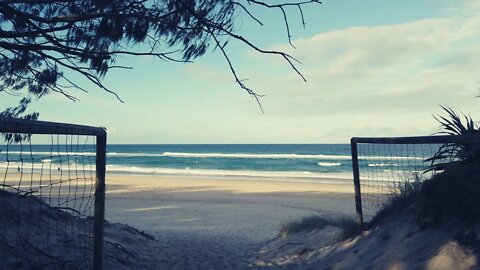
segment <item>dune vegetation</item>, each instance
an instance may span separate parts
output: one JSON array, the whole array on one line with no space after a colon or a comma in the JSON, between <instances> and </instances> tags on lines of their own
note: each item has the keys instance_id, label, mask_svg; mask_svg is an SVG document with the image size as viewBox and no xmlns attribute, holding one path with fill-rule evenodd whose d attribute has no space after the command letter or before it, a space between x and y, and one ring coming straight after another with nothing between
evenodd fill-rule
<instances>
[{"instance_id":1,"label":"dune vegetation","mask_svg":"<svg viewBox=\"0 0 480 270\"><path fill-rule=\"evenodd\" d=\"M433 156L425 160L428 165L423 173L414 173L397 187L386 205L379 212L372 222L374 224L384 217L405 210L415 216L415 220L423 227L432 227L443 226L460 228L467 233L472 226L480 222L480 196L480 147L478 142L466 140L465 143L446 143L440 146ZM438 135L476 135L480 135L480 128L470 116L463 115L463 117L450 108L442 107L448 115L435 117L440 123L442 128ZM429 172L434 172L431 176L427 176Z\"/></svg>"}]
</instances>

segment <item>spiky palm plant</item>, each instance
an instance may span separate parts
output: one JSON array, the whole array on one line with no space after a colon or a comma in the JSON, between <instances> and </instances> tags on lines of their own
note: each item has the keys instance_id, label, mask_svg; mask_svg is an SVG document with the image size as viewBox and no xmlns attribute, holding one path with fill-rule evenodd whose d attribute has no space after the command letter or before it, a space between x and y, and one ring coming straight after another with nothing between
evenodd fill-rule
<instances>
[{"instance_id":1,"label":"spiky palm plant","mask_svg":"<svg viewBox=\"0 0 480 270\"><path fill-rule=\"evenodd\" d=\"M446 143L442 145L432 157L425 160L425 162L429 162L432 164L424 171L428 172L431 171L444 171L446 168L455 164L466 164L475 163L480 164L480 144L476 143ZM436 134L447 135L476 135L480 136L480 129L478 125L470 116L466 115L461 116L452 109L446 106L441 106L443 110L447 113L447 116L433 116L441 125L441 130Z\"/></svg>"}]
</instances>

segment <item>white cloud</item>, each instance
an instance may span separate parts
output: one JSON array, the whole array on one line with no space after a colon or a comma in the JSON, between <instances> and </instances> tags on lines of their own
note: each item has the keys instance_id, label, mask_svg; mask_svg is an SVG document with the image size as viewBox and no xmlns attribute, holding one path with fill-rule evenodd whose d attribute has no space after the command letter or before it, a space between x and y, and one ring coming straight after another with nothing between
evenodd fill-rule
<instances>
[{"instance_id":1,"label":"white cloud","mask_svg":"<svg viewBox=\"0 0 480 270\"><path fill-rule=\"evenodd\" d=\"M302 85L299 79L293 73L272 77L254 87L267 90L268 98L264 101L273 113L293 115L315 115L352 113L370 113L377 110L395 112L401 112L407 109L429 114L434 106L438 104L466 105L478 92L477 88L480 75L480 51L477 47L480 40L480 19L472 15L467 17L454 17L422 20L396 25L385 25L370 27L355 27L318 34L310 39L295 40L296 50L292 50L286 45L276 48L285 50L299 58L304 63L299 67L309 81L307 85Z\"/></svg>"},{"instance_id":2,"label":"white cloud","mask_svg":"<svg viewBox=\"0 0 480 270\"><path fill-rule=\"evenodd\" d=\"M464 12L450 10L448 15L443 18L425 19L396 25L360 26L317 34L311 38L294 40L295 50L286 45L274 47L293 55L304 63L298 67L309 81L305 85L294 71L287 69L285 63L278 60L264 61L272 59L249 54L254 63L244 76L250 78L249 85L267 97L261 99L269 121L258 121L258 125L263 127L269 123L277 123L269 128L262 128L266 136L273 138L283 136L309 141L344 141L352 136L385 136L430 134L436 130L436 122L430 115L440 113L439 104L445 104L466 112L479 119L480 98L474 98L479 93L480 67L480 15L464 6Z\"/></svg>"}]
</instances>

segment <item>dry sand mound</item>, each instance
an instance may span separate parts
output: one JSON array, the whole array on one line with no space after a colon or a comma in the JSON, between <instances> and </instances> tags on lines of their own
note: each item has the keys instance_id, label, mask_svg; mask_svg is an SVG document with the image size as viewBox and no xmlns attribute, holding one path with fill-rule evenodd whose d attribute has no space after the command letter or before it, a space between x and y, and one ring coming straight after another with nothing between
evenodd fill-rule
<instances>
[{"instance_id":1,"label":"dry sand mound","mask_svg":"<svg viewBox=\"0 0 480 270\"><path fill-rule=\"evenodd\" d=\"M376 227L364 232L359 236L346 240L338 242L334 238L339 235L339 228L329 227L322 230L309 233L303 233L293 234L286 237L281 237L267 244L259 253L254 263L259 266L270 266L274 268L291 269L430 269L434 270L471 269L477 269L480 247L477 241L472 241L467 245L455 240L452 233L442 229L420 229L408 214L403 214L396 217L385 220Z\"/></svg>"},{"instance_id":2,"label":"dry sand mound","mask_svg":"<svg viewBox=\"0 0 480 270\"><path fill-rule=\"evenodd\" d=\"M71 214L57 208L53 208L35 196L24 196L0 190L0 204L2 216L0 220L0 269L91 269L93 240L92 236L93 222L90 218L78 218ZM152 237L127 225L106 223L105 230L105 247L104 254L106 269L156 269L153 261L156 241Z\"/></svg>"}]
</instances>

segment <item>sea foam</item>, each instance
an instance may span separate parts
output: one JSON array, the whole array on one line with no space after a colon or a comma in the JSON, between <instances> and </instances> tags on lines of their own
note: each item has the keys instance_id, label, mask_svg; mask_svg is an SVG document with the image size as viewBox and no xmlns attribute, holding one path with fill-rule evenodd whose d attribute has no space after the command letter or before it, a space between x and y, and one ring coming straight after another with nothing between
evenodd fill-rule
<instances>
[{"instance_id":1,"label":"sea foam","mask_svg":"<svg viewBox=\"0 0 480 270\"><path fill-rule=\"evenodd\" d=\"M138 173L143 174L177 175L215 176L225 176L248 177L277 178L297 178L320 179L339 179L350 180L352 176L348 173L343 174L341 173L317 173L305 171L267 171L245 170L226 170L204 169L193 169L189 168L181 169L168 168L131 166L107 165L107 171L110 172Z\"/></svg>"},{"instance_id":2,"label":"sea foam","mask_svg":"<svg viewBox=\"0 0 480 270\"><path fill-rule=\"evenodd\" d=\"M166 157L189 158L231 158L254 159L306 159L329 160L351 160L351 156L347 155L308 154L282 153L263 154L245 153L204 153L174 152L152 153L136 153L114 152L107 152L107 156L112 157ZM68 155L87 156L94 156L97 154L93 152L84 152L80 151L66 152L65 151L59 152L55 151L49 152L45 151L29 153L26 149L24 152L16 151L9 151L9 155L19 155L21 154L25 156L33 155L50 156L64 156ZM413 159L414 160L422 160L425 158L419 157L407 156L403 157L399 156L395 157L383 156L360 156L359 160L376 160L391 159L393 158L407 160Z\"/></svg>"},{"instance_id":3,"label":"sea foam","mask_svg":"<svg viewBox=\"0 0 480 270\"><path fill-rule=\"evenodd\" d=\"M329 167L336 166L341 166L342 164L343 163L329 162L319 162L318 165L321 166Z\"/></svg>"}]
</instances>

